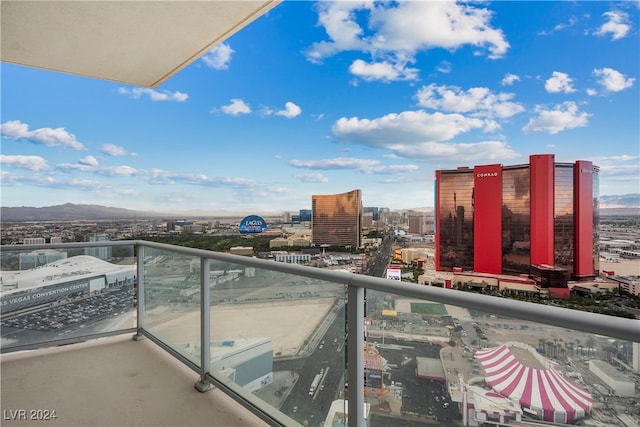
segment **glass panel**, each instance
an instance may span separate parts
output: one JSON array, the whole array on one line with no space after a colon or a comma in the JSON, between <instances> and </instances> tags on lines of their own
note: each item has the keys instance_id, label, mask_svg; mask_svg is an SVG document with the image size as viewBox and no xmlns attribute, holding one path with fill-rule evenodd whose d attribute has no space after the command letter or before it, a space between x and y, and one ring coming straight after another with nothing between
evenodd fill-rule
<instances>
[{"instance_id":1,"label":"glass panel","mask_svg":"<svg viewBox=\"0 0 640 427\"><path fill-rule=\"evenodd\" d=\"M200 344L201 340L200 315L200 257L180 255L176 252L149 248L145 248L144 253L144 328L160 339L166 344L196 364L200 367Z\"/></svg>"},{"instance_id":2,"label":"glass panel","mask_svg":"<svg viewBox=\"0 0 640 427\"><path fill-rule=\"evenodd\" d=\"M503 256L503 274L528 274L530 267L530 248L531 244L530 229L530 186L529 167L514 169L503 169L503 214L502 218L503 230L502 244Z\"/></svg>"},{"instance_id":3,"label":"glass panel","mask_svg":"<svg viewBox=\"0 0 640 427\"><path fill-rule=\"evenodd\" d=\"M442 171L440 181L440 221L438 225L440 232L440 266L442 271L450 271L456 267L466 270L473 270L473 192L474 178L472 170L463 170L454 172Z\"/></svg>"},{"instance_id":4,"label":"glass panel","mask_svg":"<svg viewBox=\"0 0 640 427\"><path fill-rule=\"evenodd\" d=\"M136 263L133 246L96 247L57 249L52 245L51 249L28 251L1 251L0 299L2 308L1 323L1 336L3 349L38 343L43 343L126 329L135 328L136 282Z\"/></svg>"},{"instance_id":5,"label":"glass panel","mask_svg":"<svg viewBox=\"0 0 640 427\"><path fill-rule=\"evenodd\" d=\"M345 412L334 408L344 406L345 360L345 311L346 289L343 285L234 264L211 261L211 371L214 377L227 378L243 388L250 400L260 399L304 425L321 426L331 411Z\"/></svg>"},{"instance_id":6,"label":"glass panel","mask_svg":"<svg viewBox=\"0 0 640 427\"><path fill-rule=\"evenodd\" d=\"M365 372L365 383L371 384L366 390L366 400L370 408L369 425L388 425L388 419L393 418L393 425L408 425L417 418L441 425L479 425L483 423L500 424L516 420L544 420L556 423L570 423L591 420L617 426L616 417L637 416L637 398L634 394L638 374L633 372L633 352L640 352L640 345L592 334L499 316L459 307L376 292L368 291L367 302L369 306L366 333L367 344L374 360L382 358L382 385L370 376L372 371Z\"/></svg>"},{"instance_id":7,"label":"glass panel","mask_svg":"<svg viewBox=\"0 0 640 427\"><path fill-rule=\"evenodd\" d=\"M574 245L574 222L573 165L556 165L555 169L554 226L555 265L560 268L564 268L572 275L574 271L574 258L575 254Z\"/></svg>"}]
</instances>

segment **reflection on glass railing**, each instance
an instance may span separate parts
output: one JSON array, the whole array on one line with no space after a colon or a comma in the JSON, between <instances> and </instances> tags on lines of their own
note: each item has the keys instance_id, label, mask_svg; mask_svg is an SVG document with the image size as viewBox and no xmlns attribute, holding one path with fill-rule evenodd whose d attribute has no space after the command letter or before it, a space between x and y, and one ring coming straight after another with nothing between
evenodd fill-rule
<instances>
[{"instance_id":1,"label":"reflection on glass railing","mask_svg":"<svg viewBox=\"0 0 640 427\"><path fill-rule=\"evenodd\" d=\"M345 289L344 285L251 267L212 261L210 273L211 295L211 371L215 376L231 380L247 392L247 399L259 399L304 425L323 425L334 400L344 399L345 365Z\"/></svg>"},{"instance_id":2,"label":"reflection on glass railing","mask_svg":"<svg viewBox=\"0 0 640 427\"><path fill-rule=\"evenodd\" d=\"M144 328L173 349L196 364L200 366L200 343L201 339L200 314L200 257L182 255L177 252L146 247L144 261Z\"/></svg>"},{"instance_id":3,"label":"reflection on glass railing","mask_svg":"<svg viewBox=\"0 0 640 427\"><path fill-rule=\"evenodd\" d=\"M93 248L62 250L44 250L2 253L2 269L0 279L1 326L2 344L3 349L46 342L87 336L131 328L135 327L136 285L136 264L132 247L120 247L115 251L97 251Z\"/></svg>"},{"instance_id":4,"label":"reflection on glass railing","mask_svg":"<svg viewBox=\"0 0 640 427\"><path fill-rule=\"evenodd\" d=\"M622 425L620 418L629 417L637 419L640 409L635 392L640 382L640 375L633 371L633 352L640 350L638 344L572 330L502 317L454 306L369 291L367 302L365 365L365 386L366 402L370 404L370 424L375 425L390 415L406 422L418 416L443 425L480 425L484 423L503 424L525 420L540 420L553 423L572 423L589 420L606 425Z\"/></svg>"}]
</instances>

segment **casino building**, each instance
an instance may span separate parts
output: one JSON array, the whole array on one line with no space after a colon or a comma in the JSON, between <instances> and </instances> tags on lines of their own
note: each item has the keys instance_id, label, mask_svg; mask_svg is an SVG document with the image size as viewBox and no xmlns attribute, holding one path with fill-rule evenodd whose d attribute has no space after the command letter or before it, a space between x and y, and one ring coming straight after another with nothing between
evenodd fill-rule
<instances>
[{"instance_id":1,"label":"casino building","mask_svg":"<svg viewBox=\"0 0 640 427\"><path fill-rule=\"evenodd\" d=\"M478 273L519 275L524 274L548 279L564 274L573 279L592 277L598 273L598 168L588 161L579 160L574 163L556 163L553 154L530 155L529 164L509 166L494 164L435 171L435 192L436 250L435 265L437 271L473 271Z\"/></svg>"},{"instance_id":2,"label":"casino building","mask_svg":"<svg viewBox=\"0 0 640 427\"><path fill-rule=\"evenodd\" d=\"M363 209L361 195L361 190L357 189L349 192L329 195L312 195L312 241L314 245L346 246L361 247L361 241Z\"/></svg>"}]
</instances>

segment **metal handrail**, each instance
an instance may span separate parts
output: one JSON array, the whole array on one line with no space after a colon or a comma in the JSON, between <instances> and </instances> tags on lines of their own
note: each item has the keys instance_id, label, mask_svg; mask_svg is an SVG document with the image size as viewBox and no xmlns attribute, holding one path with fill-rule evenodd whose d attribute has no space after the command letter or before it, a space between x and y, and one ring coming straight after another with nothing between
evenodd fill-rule
<instances>
[{"instance_id":1,"label":"metal handrail","mask_svg":"<svg viewBox=\"0 0 640 427\"><path fill-rule=\"evenodd\" d=\"M199 258L203 267L201 271L206 271L210 260L225 262L342 284L347 287L348 304L347 309L347 333L352 337L361 336L364 317L364 290L366 289L452 305L541 324L593 333L628 341L640 341L640 320L622 318L546 305L460 291L391 280L294 264L281 263L273 261L141 240L72 243L37 245L0 245L0 251L30 251L42 249L59 249L116 246L133 246L141 259L147 247ZM364 388L363 377L363 340L347 340L347 352L350 363L347 379L351 386L348 417L350 426L362 426L364 418L364 397L359 390ZM207 310L203 309L208 305L208 278L201 280L201 358L208 358L209 340ZM148 334L143 327L143 306L144 280L139 280L138 291L138 336ZM209 377L208 364L201 360L199 387L203 391L207 389L205 382ZM138 262L139 278L143 277L144 265ZM167 343L162 346L172 354L177 355ZM282 419L285 425L290 419L284 415ZM232 393L234 398L241 399L236 393Z\"/></svg>"}]
</instances>

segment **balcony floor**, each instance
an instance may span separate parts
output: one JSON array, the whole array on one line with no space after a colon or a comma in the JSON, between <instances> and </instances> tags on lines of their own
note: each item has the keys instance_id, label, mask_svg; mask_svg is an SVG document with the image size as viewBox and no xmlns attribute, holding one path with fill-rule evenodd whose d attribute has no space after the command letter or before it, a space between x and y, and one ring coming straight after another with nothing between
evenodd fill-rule
<instances>
[{"instance_id":1,"label":"balcony floor","mask_svg":"<svg viewBox=\"0 0 640 427\"><path fill-rule=\"evenodd\" d=\"M219 426L229 427L262 426L268 425L217 388L201 394L194 388L198 375L149 340L135 341L129 334L49 349L5 354L0 357L2 426L21 426L38 425L74 427L105 426ZM30 421L30 410L55 410L57 419L49 421ZM17 410L26 410L26 420L10 420L18 414Z\"/></svg>"}]
</instances>

